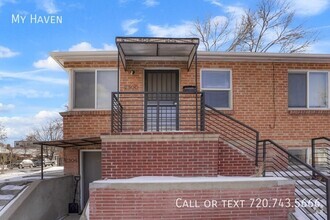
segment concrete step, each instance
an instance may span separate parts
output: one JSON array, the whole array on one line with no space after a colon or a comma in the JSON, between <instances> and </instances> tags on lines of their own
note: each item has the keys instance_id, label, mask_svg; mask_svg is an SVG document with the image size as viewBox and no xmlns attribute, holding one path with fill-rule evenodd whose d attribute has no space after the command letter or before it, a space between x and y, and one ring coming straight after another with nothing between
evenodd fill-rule
<instances>
[{"instance_id":1,"label":"concrete step","mask_svg":"<svg viewBox=\"0 0 330 220\"><path fill-rule=\"evenodd\" d=\"M70 214L68 215L63 217L58 220L79 220L81 216L78 214Z\"/></svg>"}]
</instances>

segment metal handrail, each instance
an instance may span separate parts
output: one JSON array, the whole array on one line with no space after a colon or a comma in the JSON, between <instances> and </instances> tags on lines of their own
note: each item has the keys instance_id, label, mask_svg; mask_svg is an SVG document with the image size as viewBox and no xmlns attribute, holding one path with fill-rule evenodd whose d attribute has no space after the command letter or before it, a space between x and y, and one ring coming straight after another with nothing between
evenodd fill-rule
<instances>
[{"instance_id":1,"label":"metal handrail","mask_svg":"<svg viewBox=\"0 0 330 220\"><path fill-rule=\"evenodd\" d=\"M173 120L177 120L176 128L173 127L173 130L179 130L182 124L184 131L188 126L192 130L203 131L205 126L205 109L204 104L205 104L203 92L143 92L129 91L127 92L112 92L112 100L111 129L112 133L116 133L124 131L131 131L141 129L147 129L148 117L151 116L150 120L155 120L157 131L161 130L160 126L163 126L164 120L169 123ZM167 115L161 111L168 112L166 108L170 108L175 107L177 111L177 118L175 119L175 116ZM155 113L148 113L148 108L150 108L155 106ZM160 103L163 101L173 101L173 104L168 105L165 103ZM190 117L194 111L194 117L197 121L195 122ZM151 101L155 103L146 102L146 100ZM118 109L115 108L118 104ZM171 129L169 126L169 132Z\"/></svg>"},{"instance_id":2,"label":"metal handrail","mask_svg":"<svg viewBox=\"0 0 330 220\"><path fill-rule=\"evenodd\" d=\"M265 176L268 167L272 168L275 172L274 173L275 176L280 176L293 179L293 176L299 180L304 183L308 182L315 187L318 187L319 191L318 191L314 189L304 190L299 189L297 186L304 187L301 183L297 182L296 191L300 192L302 195L295 194L301 199L303 199L301 195L305 196L311 192L324 198L319 192L324 190L319 187L325 185L325 196L326 203L321 202L326 208L326 212L322 211L327 215L326 219L330 220L330 199L329 195L330 191L330 178L310 165L301 160L273 141L268 139L265 140L260 140L259 143L263 143L263 155L262 155L264 166L263 176ZM279 155L285 156L285 160L284 158L278 158L278 161L275 155L270 158L273 160L271 166L267 162L267 142L274 146L276 151L278 153L284 153ZM312 215L318 219L325 219L318 213L313 213L307 209L306 210L299 207L303 213L307 213ZM289 157L293 158L296 163L297 168L296 168L289 164L289 161L284 161L289 159ZM289 167L294 170L294 172L283 168L283 166ZM307 170L300 170L301 166ZM319 184L314 183L313 181L319 181ZM304 178L299 178L299 174L303 177ZM322 184L323 180L326 183ZM276 149L281 150L279 152ZM311 172L310 176L308 172ZM305 177L307 173L308 177ZM296 171L297 175L294 173Z\"/></svg>"},{"instance_id":3,"label":"metal handrail","mask_svg":"<svg viewBox=\"0 0 330 220\"><path fill-rule=\"evenodd\" d=\"M254 133L259 133L258 131L238 120L224 113L219 110L214 108L215 107L208 106L210 105L205 104L205 107L210 109L216 112L229 119L245 127L250 130L256 132Z\"/></svg>"},{"instance_id":4,"label":"metal handrail","mask_svg":"<svg viewBox=\"0 0 330 220\"><path fill-rule=\"evenodd\" d=\"M253 138L254 141L250 143L254 145L254 147L255 165L258 166L258 157L259 153L258 149L259 143L259 132L253 128L234 118L228 115L213 107L206 104L205 103L205 108L206 108L226 118L230 121L235 123L239 125L228 125L229 128L228 129L232 132L237 131L237 136L242 137L242 135L244 135L242 131L238 131L243 129L238 126L241 126L245 128L251 132L252 134L253 132L253 137L252 136L248 138ZM239 146L240 148L238 149L245 151L243 152L247 153L246 150L244 150L244 146L240 146L242 145L246 145L246 142L243 142L243 143L239 140L232 139L232 141L236 142ZM247 140L249 140L245 138L247 137L244 138ZM222 123L225 124L225 123L226 122Z\"/></svg>"},{"instance_id":5,"label":"metal handrail","mask_svg":"<svg viewBox=\"0 0 330 220\"><path fill-rule=\"evenodd\" d=\"M325 140L330 142L330 138L324 137L319 137L311 139L311 143L312 151L311 149L312 153L311 151L312 155L312 167L314 167L314 169L316 165L315 164L315 153L316 141L319 140ZM328 145L330 146L329 143Z\"/></svg>"}]
</instances>

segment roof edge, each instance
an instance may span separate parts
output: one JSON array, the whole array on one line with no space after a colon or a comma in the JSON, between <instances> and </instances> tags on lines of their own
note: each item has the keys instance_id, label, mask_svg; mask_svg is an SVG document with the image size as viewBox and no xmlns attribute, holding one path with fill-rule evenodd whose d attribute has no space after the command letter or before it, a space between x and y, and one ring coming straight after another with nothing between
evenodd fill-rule
<instances>
[{"instance_id":1,"label":"roof edge","mask_svg":"<svg viewBox=\"0 0 330 220\"><path fill-rule=\"evenodd\" d=\"M250 62L286 62L284 63L293 62L323 63L330 63L330 54L319 54L297 53L272 53L238 52L217 52L201 51L197 51L198 59L199 61L214 60L222 61L235 62L243 61ZM118 51L68 51L66 52L51 52L50 55L64 70L64 62L71 61L117 61L118 57Z\"/></svg>"}]
</instances>

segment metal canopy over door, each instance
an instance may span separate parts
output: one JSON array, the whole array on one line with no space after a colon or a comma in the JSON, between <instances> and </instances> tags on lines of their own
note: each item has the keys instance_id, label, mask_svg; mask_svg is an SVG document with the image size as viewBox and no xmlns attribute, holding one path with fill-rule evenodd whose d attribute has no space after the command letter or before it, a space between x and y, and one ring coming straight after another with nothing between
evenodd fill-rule
<instances>
[{"instance_id":1,"label":"metal canopy over door","mask_svg":"<svg viewBox=\"0 0 330 220\"><path fill-rule=\"evenodd\" d=\"M145 114L144 125L145 131L168 131L179 130L179 93L178 95L179 87L179 70L145 70Z\"/></svg>"}]
</instances>

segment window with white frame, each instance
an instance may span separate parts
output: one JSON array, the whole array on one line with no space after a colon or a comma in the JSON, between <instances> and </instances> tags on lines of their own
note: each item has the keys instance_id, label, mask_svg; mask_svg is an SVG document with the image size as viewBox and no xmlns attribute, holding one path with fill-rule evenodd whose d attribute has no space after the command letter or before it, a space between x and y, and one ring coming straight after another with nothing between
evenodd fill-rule
<instances>
[{"instance_id":1,"label":"window with white frame","mask_svg":"<svg viewBox=\"0 0 330 220\"><path fill-rule=\"evenodd\" d=\"M111 109L111 92L117 91L117 70L97 70L95 71L75 71L74 74L73 104L73 108L80 109Z\"/></svg>"},{"instance_id":2,"label":"window with white frame","mask_svg":"<svg viewBox=\"0 0 330 220\"><path fill-rule=\"evenodd\" d=\"M322 108L329 108L329 72L323 71L309 71L303 72L290 72L288 75L288 108L309 108L313 109Z\"/></svg>"},{"instance_id":3,"label":"window with white frame","mask_svg":"<svg viewBox=\"0 0 330 220\"><path fill-rule=\"evenodd\" d=\"M201 72L201 90L204 92L205 96L205 103L215 108L231 108L231 92L232 88L231 83L231 71L229 70L215 69L203 69Z\"/></svg>"}]
</instances>

